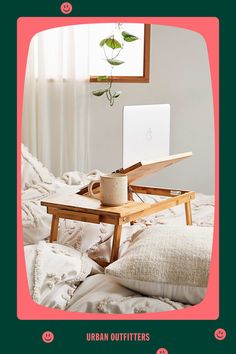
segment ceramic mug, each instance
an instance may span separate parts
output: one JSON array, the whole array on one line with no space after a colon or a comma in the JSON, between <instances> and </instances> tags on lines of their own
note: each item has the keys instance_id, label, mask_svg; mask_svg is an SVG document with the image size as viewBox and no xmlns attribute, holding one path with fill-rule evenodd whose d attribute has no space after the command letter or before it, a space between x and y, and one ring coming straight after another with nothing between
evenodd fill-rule
<instances>
[{"instance_id":1,"label":"ceramic mug","mask_svg":"<svg viewBox=\"0 0 236 354\"><path fill-rule=\"evenodd\" d=\"M119 173L112 173L112 174L101 176L99 180L94 181L90 182L88 188L89 196L101 200L102 204L108 206L119 206L128 202L128 180L127 175ZM100 197L93 193L93 184L100 182Z\"/></svg>"}]
</instances>

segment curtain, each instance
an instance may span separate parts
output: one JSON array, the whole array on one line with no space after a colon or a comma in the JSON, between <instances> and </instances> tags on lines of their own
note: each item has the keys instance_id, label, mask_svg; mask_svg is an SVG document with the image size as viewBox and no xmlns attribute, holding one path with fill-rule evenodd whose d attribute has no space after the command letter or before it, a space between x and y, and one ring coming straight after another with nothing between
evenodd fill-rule
<instances>
[{"instance_id":1,"label":"curtain","mask_svg":"<svg viewBox=\"0 0 236 354\"><path fill-rule=\"evenodd\" d=\"M58 177L65 172L75 170L86 171L88 164L88 149L89 99L90 95L88 85L89 72L88 29L87 24L57 28L41 32L34 36L30 45L26 70L23 107L22 142L28 147L30 152L35 156L52 172Z\"/></svg>"}]
</instances>

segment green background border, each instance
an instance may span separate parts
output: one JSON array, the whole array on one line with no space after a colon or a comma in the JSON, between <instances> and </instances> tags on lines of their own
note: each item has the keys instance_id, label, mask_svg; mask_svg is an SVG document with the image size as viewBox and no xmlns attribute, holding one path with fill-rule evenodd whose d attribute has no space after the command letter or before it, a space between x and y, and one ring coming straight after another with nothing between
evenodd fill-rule
<instances>
[{"instance_id":1,"label":"green background border","mask_svg":"<svg viewBox=\"0 0 236 354\"><path fill-rule=\"evenodd\" d=\"M152 17L161 16L209 16L218 17L220 21L220 85L221 89L220 120L220 148L221 162L220 185L221 189L220 196L220 318L214 321L61 321L22 321L17 319L16 312L16 186L16 22L18 17L37 16L63 16L60 11L60 4L64 1L54 0L44 0L34 1L25 0L9 3L2 3L1 40L2 48L1 52L2 70L2 95L4 99L1 122L2 132L2 174L3 180L2 187L7 184L8 188L2 188L2 250L1 254L2 276L2 329L2 347L6 345L6 351L15 349L33 353L52 352L58 353L71 352L79 353L108 352L117 353L131 351L135 353L155 353L159 347L165 347L169 350L169 354L179 353L183 354L192 353L224 353L231 354L236 346L236 336L234 295L232 290L235 277L233 261L235 257L234 211L231 199L233 190L229 190L228 186L234 189L234 173L230 173L232 167L228 157L233 152L235 137L233 125L235 113L233 105L235 93L235 86L233 78L235 74L235 62L233 54L235 38L234 12L232 7L227 7L224 1L221 5L214 3L209 5L205 0L194 4L187 1L169 3L153 2L147 0L140 4L136 1L129 1L120 5L110 1L92 2L72 1L73 11L69 16L113 16L148 16ZM85 342L85 332L149 332L151 336L150 342ZM221 326L227 330L227 338L223 341L217 341L214 337L214 330ZM50 344L42 343L41 334L46 330L51 330L55 335L55 340Z\"/></svg>"}]
</instances>

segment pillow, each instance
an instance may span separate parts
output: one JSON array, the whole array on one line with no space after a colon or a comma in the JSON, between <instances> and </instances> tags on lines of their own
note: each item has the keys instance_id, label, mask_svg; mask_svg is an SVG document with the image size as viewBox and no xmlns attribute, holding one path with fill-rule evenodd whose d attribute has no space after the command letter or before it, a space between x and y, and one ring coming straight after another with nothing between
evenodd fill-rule
<instances>
[{"instance_id":1,"label":"pillow","mask_svg":"<svg viewBox=\"0 0 236 354\"><path fill-rule=\"evenodd\" d=\"M25 252L26 266L29 289L31 295L34 301L44 306L52 308L65 309L75 290L79 283L85 279L91 272L93 267L93 263L88 257L73 249L62 245L47 243L42 241L35 245L29 245L24 248Z\"/></svg>"},{"instance_id":2,"label":"pillow","mask_svg":"<svg viewBox=\"0 0 236 354\"><path fill-rule=\"evenodd\" d=\"M42 163L28 151L27 147L22 144L21 145L21 186L22 190L23 190L27 189L30 185L35 184L39 183L38 182L50 183L56 178L49 171L46 167L44 167Z\"/></svg>"},{"instance_id":3,"label":"pillow","mask_svg":"<svg viewBox=\"0 0 236 354\"><path fill-rule=\"evenodd\" d=\"M49 237L51 228L52 215L48 214L47 213L44 207L40 205L37 201L26 201L22 203L22 222L23 230L24 244L33 244L48 237Z\"/></svg>"},{"instance_id":4,"label":"pillow","mask_svg":"<svg viewBox=\"0 0 236 354\"><path fill-rule=\"evenodd\" d=\"M212 244L213 229L209 227L187 226L182 227L166 226L151 226L138 233L134 241L123 256L115 262L109 265L106 269L106 273L112 276L121 284L131 289L150 296L157 296L166 297L172 300L192 304L196 304L202 301L205 295L208 281Z\"/></svg>"}]
</instances>

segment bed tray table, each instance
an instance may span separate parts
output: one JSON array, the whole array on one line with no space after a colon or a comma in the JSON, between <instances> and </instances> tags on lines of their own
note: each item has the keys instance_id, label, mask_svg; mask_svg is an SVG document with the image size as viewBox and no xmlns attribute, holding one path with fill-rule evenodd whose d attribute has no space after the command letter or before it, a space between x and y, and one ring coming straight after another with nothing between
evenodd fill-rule
<instances>
[{"instance_id":1,"label":"bed tray table","mask_svg":"<svg viewBox=\"0 0 236 354\"><path fill-rule=\"evenodd\" d=\"M137 219L183 204L185 208L186 224L192 226L191 204L191 200L195 198L195 192L170 188L162 188L134 185L133 182L166 167L191 156L191 153L183 153L185 154L172 155L152 163L138 163L126 169L120 169L115 172L127 174L128 178L128 188L129 202L123 205L115 207L103 206L99 200L88 197L88 187L83 188L77 193L69 195L57 195L43 200L40 204L47 207L47 213L52 214L52 218L50 238L50 242L57 241L59 219L61 218L93 223L106 223L114 225L114 231L111 254L109 262L97 261L101 266L106 266L118 259L118 255L122 228L123 224L135 222ZM147 203L133 200L133 193L148 194L162 196L167 197L159 202L151 203ZM99 194L99 185L94 184L93 192Z\"/></svg>"}]
</instances>

